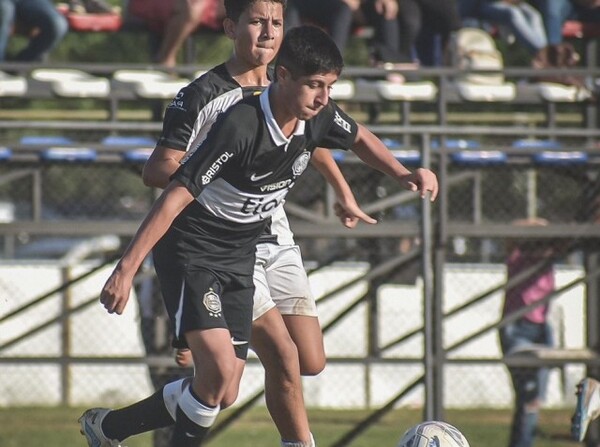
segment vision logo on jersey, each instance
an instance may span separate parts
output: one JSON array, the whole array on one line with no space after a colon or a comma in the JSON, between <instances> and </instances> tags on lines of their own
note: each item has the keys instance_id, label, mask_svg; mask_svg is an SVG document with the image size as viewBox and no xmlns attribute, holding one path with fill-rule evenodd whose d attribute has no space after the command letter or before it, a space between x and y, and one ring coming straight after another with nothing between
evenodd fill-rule
<instances>
[{"instance_id":1,"label":"vision logo on jersey","mask_svg":"<svg viewBox=\"0 0 600 447\"><path fill-rule=\"evenodd\" d=\"M183 91L179 91L175 97L168 106L168 108L175 108L186 112L186 108L185 108L183 99L184 95Z\"/></svg>"},{"instance_id":2,"label":"vision logo on jersey","mask_svg":"<svg viewBox=\"0 0 600 447\"><path fill-rule=\"evenodd\" d=\"M292 171L294 175L294 176L298 176L302 174L307 167L311 156L310 152L306 151L304 151L294 162L292 167Z\"/></svg>"},{"instance_id":3,"label":"vision logo on jersey","mask_svg":"<svg viewBox=\"0 0 600 447\"><path fill-rule=\"evenodd\" d=\"M202 175L202 185L205 185L209 183L215 175L228 160L233 157L233 153L225 152L218 157L216 161L214 161L207 171Z\"/></svg>"},{"instance_id":4,"label":"vision logo on jersey","mask_svg":"<svg viewBox=\"0 0 600 447\"><path fill-rule=\"evenodd\" d=\"M349 123L341 117L341 115L336 111L334 119L335 124L336 124L347 132L351 134L351 127Z\"/></svg>"},{"instance_id":5,"label":"vision logo on jersey","mask_svg":"<svg viewBox=\"0 0 600 447\"><path fill-rule=\"evenodd\" d=\"M204 294L203 299L203 303L206 308L209 312L209 315L213 317L221 317L222 308L220 299L217 293L215 293L211 287L208 292Z\"/></svg>"}]
</instances>

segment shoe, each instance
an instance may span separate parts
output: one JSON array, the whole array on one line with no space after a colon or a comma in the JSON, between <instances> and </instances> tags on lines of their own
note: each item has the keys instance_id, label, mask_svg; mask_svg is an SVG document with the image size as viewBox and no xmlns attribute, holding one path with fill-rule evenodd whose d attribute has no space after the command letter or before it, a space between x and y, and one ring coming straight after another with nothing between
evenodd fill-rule
<instances>
[{"instance_id":1,"label":"shoe","mask_svg":"<svg viewBox=\"0 0 600 447\"><path fill-rule=\"evenodd\" d=\"M581 442L585 437L589 423L600 415L600 382L590 378L585 378L578 384L576 393L577 399L576 409L571 421L571 432L573 439Z\"/></svg>"},{"instance_id":2,"label":"shoe","mask_svg":"<svg viewBox=\"0 0 600 447\"><path fill-rule=\"evenodd\" d=\"M124 447L116 440L109 440L104 434L101 427L102 422L105 417L111 410L104 408L93 408L85 411L78 421L80 424L80 433L85 436L89 447Z\"/></svg>"}]
</instances>

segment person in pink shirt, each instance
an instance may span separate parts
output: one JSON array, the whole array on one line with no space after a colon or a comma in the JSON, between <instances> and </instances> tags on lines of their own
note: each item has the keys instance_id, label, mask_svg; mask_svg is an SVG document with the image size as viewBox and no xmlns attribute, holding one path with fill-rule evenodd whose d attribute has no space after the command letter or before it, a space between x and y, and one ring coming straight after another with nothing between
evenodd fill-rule
<instances>
[{"instance_id":1,"label":"person in pink shirt","mask_svg":"<svg viewBox=\"0 0 600 447\"><path fill-rule=\"evenodd\" d=\"M549 296L555 289L554 269L551 260L556 250L549 240L512 240L507 242L507 257L506 261L508 286L506 290L503 311L503 319L517 311ZM545 396L548 376L548 368L529 367L508 367L515 393L515 409L513 415L509 447L529 447L533 445L541 404ZM553 331L547 320L549 305L545 303L533 308L516 319L500 327L500 339L502 351L505 356L524 350L531 350L553 346ZM544 219L529 219L515 222L516 225L547 225Z\"/></svg>"}]
</instances>

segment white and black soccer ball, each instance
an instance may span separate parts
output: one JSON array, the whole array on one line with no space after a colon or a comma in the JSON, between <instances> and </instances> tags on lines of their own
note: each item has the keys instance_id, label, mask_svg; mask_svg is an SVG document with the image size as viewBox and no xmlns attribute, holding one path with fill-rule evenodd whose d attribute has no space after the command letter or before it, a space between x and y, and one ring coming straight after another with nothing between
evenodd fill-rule
<instances>
[{"instance_id":1,"label":"white and black soccer ball","mask_svg":"<svg viewBox=\"0 0 600 447\"><path fill-rule=\"evenodd\" d=\"M445 422L439 421L427 421L415 425L405 432L397 446L398 447L469 447L469 444L462 432L455 427Z\"/></svg>"}]
</instances>

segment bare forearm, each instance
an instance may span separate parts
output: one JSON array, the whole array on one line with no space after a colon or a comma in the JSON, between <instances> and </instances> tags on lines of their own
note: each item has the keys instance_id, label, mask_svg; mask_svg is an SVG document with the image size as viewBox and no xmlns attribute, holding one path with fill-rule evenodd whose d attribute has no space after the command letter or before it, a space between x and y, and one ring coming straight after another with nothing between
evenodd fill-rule
<instances>
[{"instance_id":1,"label":"bare forearm","mask_svg":"<svg viewBox=\"0 0 600 447\"><path fill-rule=\"evenodd\" d=\"M328 149L318 148L315 151L311 160L313 165L332 187L333 188L337 198L340 201L354 200L354 196L339 167Z\"/></svg>"},{"instance_id":2,"label":"bare forearm","mask_svg":"<svg viewBox=\"0 0 600 447\"><path fill-rule=\"evenodd\" d=\"M126 274L135 274L148 254L154 246L167 231L175 218L193 199L189 191L179 184L174 183L169 185L157 200L146 217L143 221L131 242L124 253L116 268Z\"/></svg>"},{"instance_id":3,"label":"bare forearm","mask_svg":"<svg viewBox=\"0 0 600 447\"><path fill-rule=\"evenodd\" d=\"M359 129L355 143L352 149L361 160L373 168L397 180L410 174L410 172L406 167L402 165L379 139L367 129L362 126Z\"/></svg>"}]
</instances>

